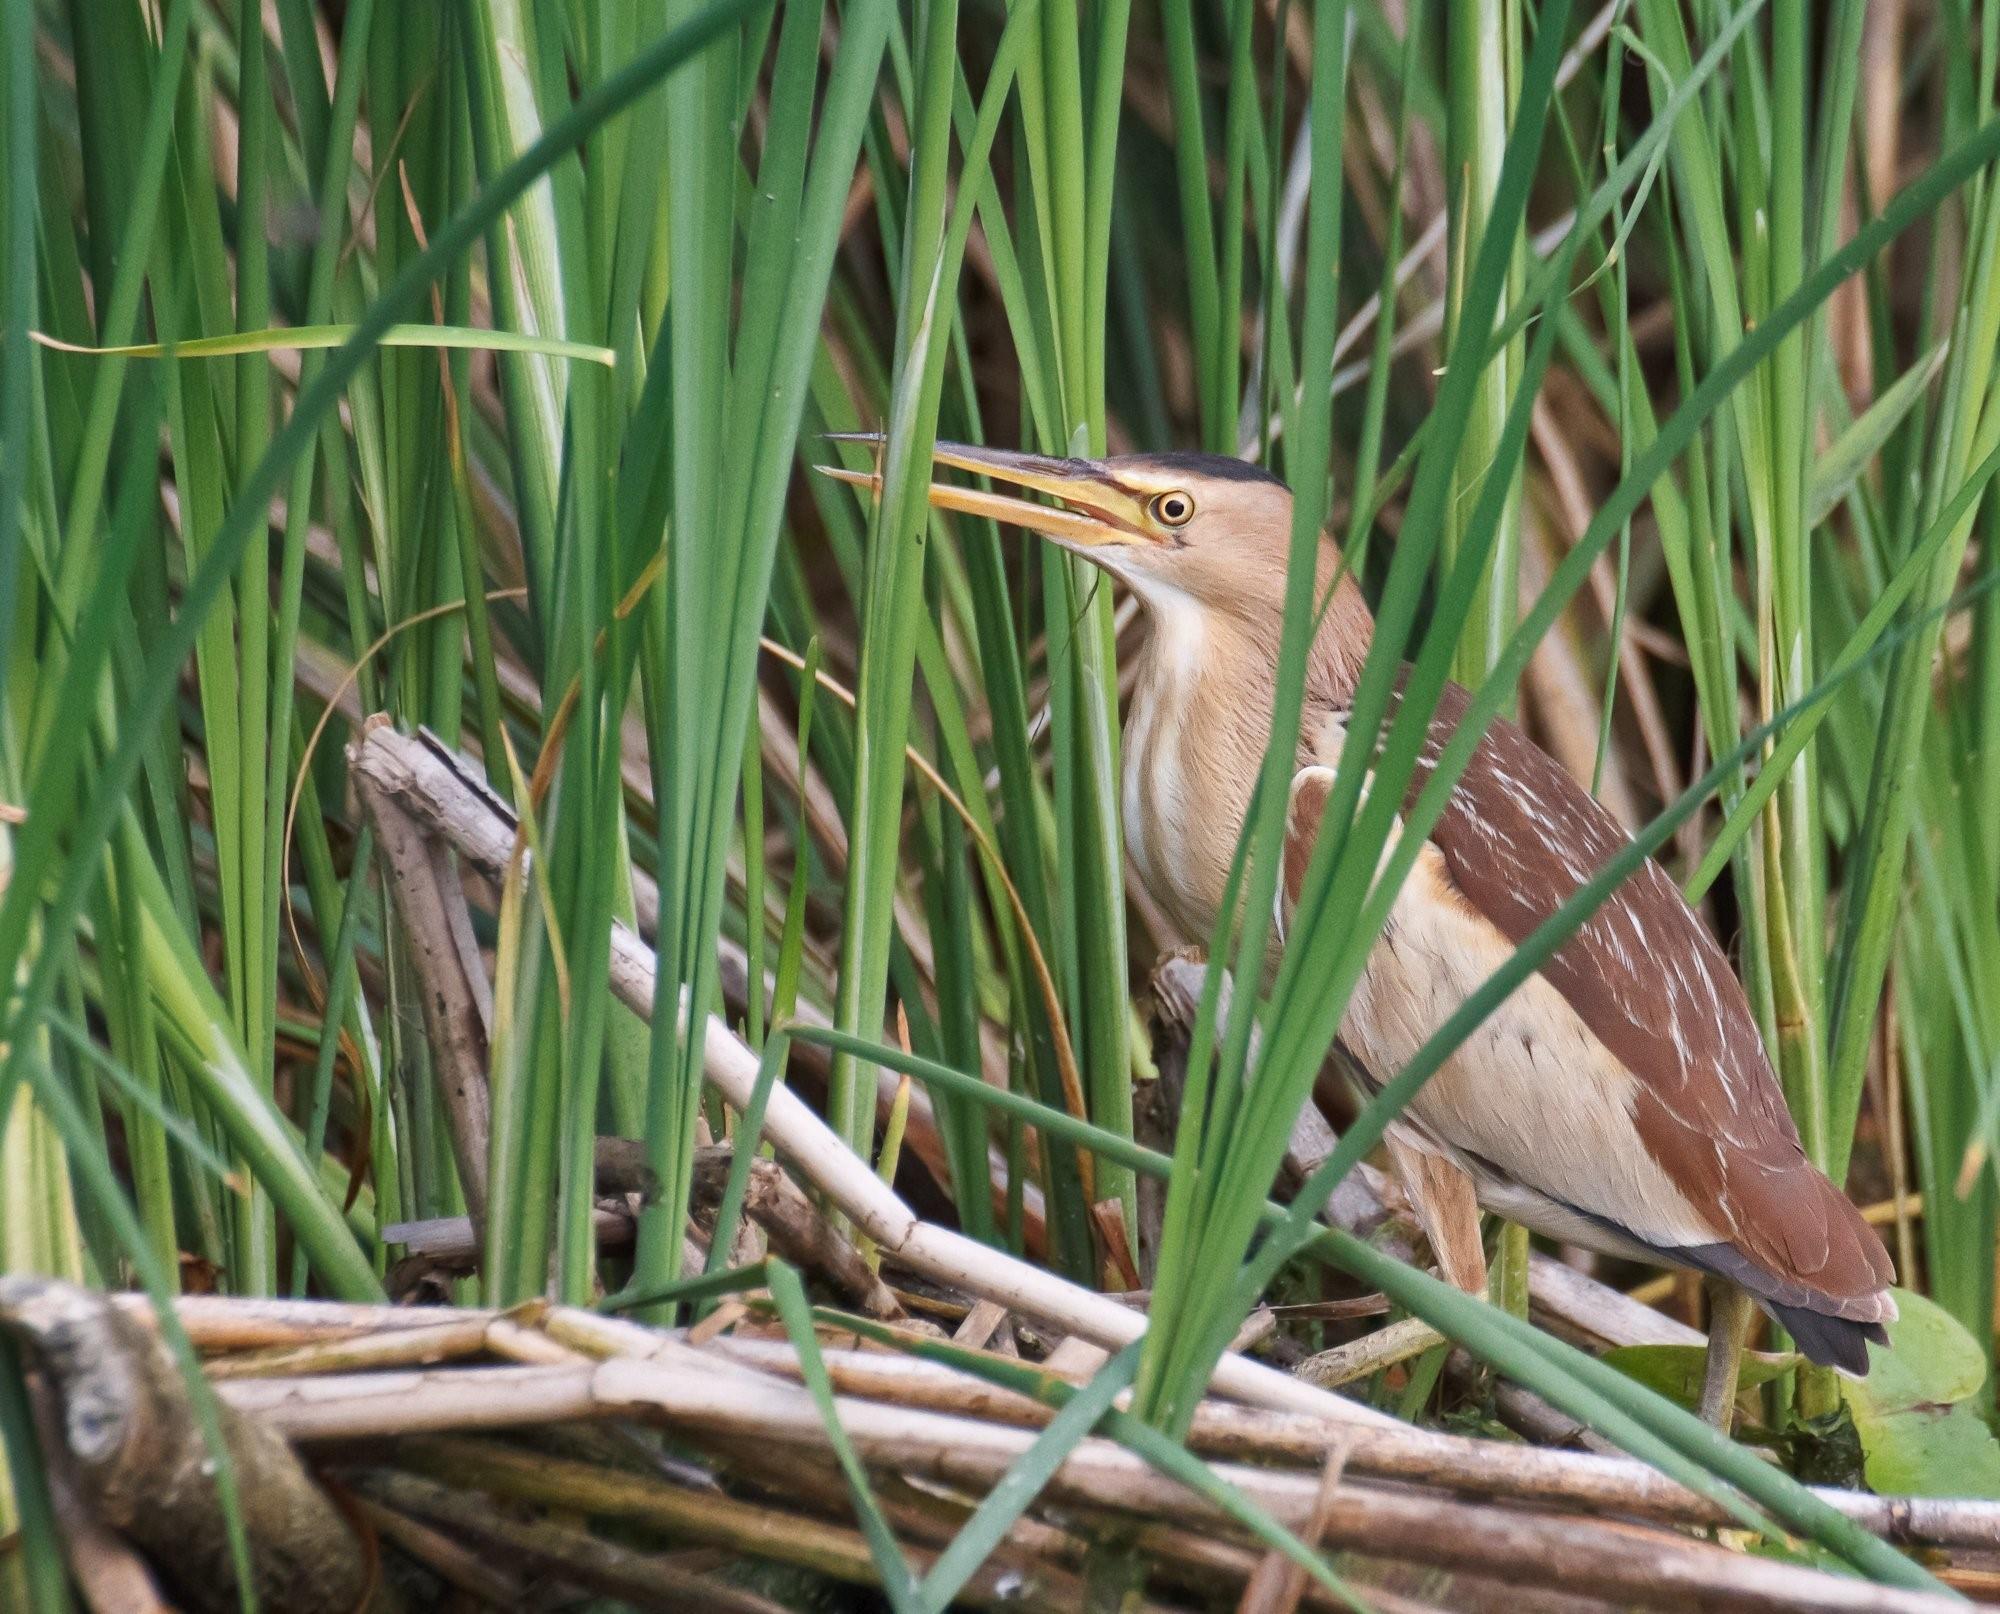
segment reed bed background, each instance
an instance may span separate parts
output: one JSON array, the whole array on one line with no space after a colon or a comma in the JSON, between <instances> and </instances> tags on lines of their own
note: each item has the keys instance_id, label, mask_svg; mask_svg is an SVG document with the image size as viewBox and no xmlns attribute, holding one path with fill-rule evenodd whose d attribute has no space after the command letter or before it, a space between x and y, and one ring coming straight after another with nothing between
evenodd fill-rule
<instances>
[{"instance_id":1,"label":"reed bed background","mask_svg":"<svg viewBox=\"0 0 2000 1614\"><path fill-rule=\"evenodd\" d=\"M1878 1214L1918 1321L1901 1405L1776 1361L1760 1436L1795 1454L1860 1440L1842 1475L1897 1492L2000 1497L1993 1417L2000 956L2000 160L2000 7L1967 0L1156 0L927 0L378 4L373 0L0 0L0 979L0 1219L5 1269L151 1292L622 1307L660 1327L722 1320L815 1358L804 1290L739 1227L763 1119L795 1098L930 1227L1088 1291L1144 1290L1144 1343L1110 1354L1016 1471L1023 1509L1128 1387L1127 1449L1188 1481L1212 1373L1262 1302L1293 1306L1259 1350L1280 1367L1382 1327L1336 1302L1379 1294L1420 1352L1357 1380L1363 1400L1419 1424L1495 1430L1504 1386L1523 1387L1805 1559L1934 1588L1917 1563L1671 1404L1672 1326L1616 1369L1553 1332L1525 1239L1501 1236L1493 1307L1423 1276L1404 1237L1338 1214L1392 1110L1513 982L1503 973L1304 1176L1284 1178L1293 1131L1394 884L1374 879L1426 707L1447 675L1519 718L1668 864L1737 958L1810 1154ZM1274 771L1246 836L1237 934L1176 938L1124 879L1118 819L1119 669L1137 620L1096 573L982 523L934 516L921 492L937 437L1082 453L1188 446L1262 459L1295 488L1297 554L1330 522L1380 621L1335 802L1269 993L1194 987L1169 1124L1148 1123L1164 1049L1145 984L1162 949L1194 939L1219 963L1263 959L1285 791ZM371 713L438 738L503 826L502 856L483 863L438 812L380 811L358 766ZM0 1342L9 1594L67 1595L18 1352ZM823 1233L886 1280L900 1317L924 1289L852 1187L780 1136ZM943 1607L951 1592L899 1584L866 1464L829 1432L892 1605ZM1081 1586L1110 1601L1146 1579L1141 1537L1086 1523ZM454 1042L426 1000L441 923L454 924L477 1024ZM630 1236L606 1240L602 1137L637 1144ZM872 452L825 433L886 431L879 498L805 472ZM1307 567L1289 605L1279 685L1297 691L1313 604ZM1415 669L1361 809L1362 753L1402 661ZM977 1253L923 1274L956 1305L999 1283ZM1019 1515L977 1508L955 1560L969 1576ZM1615 866L1516 957L1517 979L1609 890ZM468 1248L440 1264L409 1229L461 1219ZM1653 1282L1646 1300L1697 1326L1687 1286ZM1235 1526L1298 1546L1254 1501ZM1289 757L1297 704L1279 700L1273 757Z\"/></svg>"}]
</instances>

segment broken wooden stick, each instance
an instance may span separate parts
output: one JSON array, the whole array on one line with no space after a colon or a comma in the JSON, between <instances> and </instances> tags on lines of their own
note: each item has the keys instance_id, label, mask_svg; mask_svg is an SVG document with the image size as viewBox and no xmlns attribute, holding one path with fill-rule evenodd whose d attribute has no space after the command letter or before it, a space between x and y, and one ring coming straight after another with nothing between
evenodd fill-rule
<instances>
[{"instance_id":1,"label":"broken wooden stick","mask_svg":"<svg viewBox=\"0 0 2000 1614\"><path fill-rule=\"evenodd\" d=\"M204 1436L188 1382L161 1342L102 1294L60 1280L19 1276L0 1278L0 1325L23 1343L35 1363L60 1445L57 1454L76 1499L99 1522L141 1549L179 1606L199 1614L229 1614L239 1605L238 1582L211 1449ZM351 1525L281 1436L263 1422L224 1405L215 1410L233 1471L254 1588L260 1605L294 1614L355 1614L370 1592L370 1561Z\"/></svg>"}]
</instances>

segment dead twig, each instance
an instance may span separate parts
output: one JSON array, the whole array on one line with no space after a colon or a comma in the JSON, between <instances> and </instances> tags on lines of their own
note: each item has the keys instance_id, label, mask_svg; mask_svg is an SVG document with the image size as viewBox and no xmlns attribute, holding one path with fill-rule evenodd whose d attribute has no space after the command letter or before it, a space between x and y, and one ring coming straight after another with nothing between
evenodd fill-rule
<instances>
[{"instance_id":1,"label":"dead twig","mask_svg":"<svg viewBox=\"0 0 2000 1614\"><path fill-rule=\"evenodd\" d=\"M454 1158L474 1227L483 1220L491 1120L487 1073L492 1012L491 988L473 936L463 890L446 849L404 810L397 797L364 773L355 773L356 788L373 822L418 981L421 1008L435 1075L449 1125Z\"/></svg>"},{"instance_id":2,"label":"dead twig","mask_svg":"<svg viewBox=\"0 0 2000 1614\"><path fill-rule=\"evenodd\" d=\"M1404 1318L1386 1327L1305 1359L1294 1371L1302 1380L1330 1388L1353 1382L1425 1352L1443 1342L1443 1336L1419 1318Z\"/></svg>"},{"instance_id":3,"label":"dead twig","mask_svg":"<svg viewBox=\"0 0 2000 1614\"><path fill-rule=\"evenodd\" d=\"M781 1605L708 1576L691 1573L661 1555L636 1552L582 1530L516 1514L496 1515L488 1499L457 1491L436 1481L377 1469L357 1477L356 1486L382 1509L429 1518L488 1551L552 1574L558 1579L667 1614L702 1608L718 1614L786 1614Z\"/></svg>"},{"instance_id":4,"label":"dead twig","mask_svg":"<svg viewBox=\"0 0 2000 1614\"><path fill-rule=\"evenodd\" d=\"M827 1219L775 1160L752 1161L742 1209L765 1232L775 1253L826 1282L870 1316L883 1320L903 1320L907 1314L895 1295L870 1267L853 1242ZM713 1216L723 1193L731 1148L718 1145L720 1170L696 1170L694 1207Z\"/></svg>"},{"instance_id":5,"label":"dead twig","mask_svg":"<svg viewBox=\"0 0 2000 1614\"><path fill-rule=\"evenodd\" d=\"M526 1606L522 1587L512 1577L505 1575L476 1550L363 1494L352 1495L353 1507L379 1535L451 1585L502 1610L517 1610Z\"/></svg>"},{"instance_id":6,"label":"dead twig","mask_svg":"<svg viewBox=\"0 0 2000 1614\"><path fill-rule=\"evenodd\" d=\"M1341 1421L1209 1399L1198 1409L1190 1434L1195 1450L1245 1461L1318 1464L1331 1444L1351 1432L1350 1468L1374 1477L1532 1505L1566 1507L1701 1526L1728 1525L1730 1517L1650 1467L1630 1459L1488 1441L1398 1424L1355 1431ZM176 1304L185 1327L207 1349L267 1343L275 1333L285 1340L350 1338L368 1326L387 1332L428 1328L457 1315L504 1321L499 1313L188 1295ZM1032 1427L1046 1421L1050 1411L1039 1403L939 1364L888 1353L830 1348L822 1352L837 1389L848 1394ZM1878 1496L1820 1487L1817 1497L1883 1538L1908 1546L2000 1551L2000 1504L1973 1499ZM524 1329L551 1349L644 1359L676 1341L672 1334L618 1318L556 1306L546 1314L546 1333ZM786 1342L737 1336L715 1341L706 1351L718 1364L798 1379L797 1356ZM120 1303L137 1317L151 1316L144 1296L121 1296Z\"/></svg>"},{"instance_id":7,"label":"dead twig","mask_svg":"<svg viewBox=\"0 0 2000 1614\"><path fill-rule=\"evenodd\" d=\"M1731 1522L1712 1504L1635 1460L1476 1439L1394 1423L1355 1431L1344 1421L1211 1399L1198 1408L1190 1436L1197 1451L1247 1461L1317 1465L1333 1442L1351 1432L1350 1470L1357 1473L1474 1496L1707 1526ZM483 1319L495 1333L509 1318L499 1312L275 1299L182 1296L175 1305L183 1326L202 1350L224 1352L352 1339L364 1334L426 1330L460 1319ZM830 1348L822 1352L837 1389L848 1394L1036 1427L1050 1415L1041 1404L938 1364L888 1353ZM1974 1499L1879 1496L1821 1487L1816 1496L1883 1538L1908 1546L2000 1551L2000 1504ZM575 1366L577 1350L595 1358L621 1353L643 1358L674 1341L674 1335L626 1320L553 1306L539 1328L514 1326ZM797 1355L783 1342L738 1336L714 1341L706 1354L721 1365L797 1379ZM134 1321L149 1327L152 1308L144 1295L110 1297Z\"/></svg>"}]
</instances>

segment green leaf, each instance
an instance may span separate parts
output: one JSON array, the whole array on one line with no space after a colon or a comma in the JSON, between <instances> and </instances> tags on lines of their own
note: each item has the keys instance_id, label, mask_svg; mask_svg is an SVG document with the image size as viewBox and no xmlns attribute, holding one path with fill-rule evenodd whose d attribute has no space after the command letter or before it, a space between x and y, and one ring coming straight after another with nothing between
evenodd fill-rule
<instances>
[{"instance_id":1,"label":"green leaf","mask_svg":"<svg viewBox=\"0 0 2000 1614\"><path fill-rule=\"evenodd\" d=\"M1091 1433L1136 1375L1140 1346L1136 1340L1106 1362L1086 1386L1069 1399L1031 1445L990 1490L932 1566L918 1592L925 1614L942 1614L1084 1438Z\"/></svg>"},{"instance_id":2,"label":"green leaf","mask_svg":"<svg viewBox=\"0 0 2000 1614\"><path fill-rule=\"evenodd\" d=\"M1888 1326L1890 1348L1871 1347L1869 1377L1843 1386L1862 1443L1868 1484L1885 1494L2000 1498L2000 1444L1970 1401L1984 1383L1987 1370L1982 1347L1962 1324L1931 1300L1904 1289L1893 1290L1900 1316Z\"/></svg>"},{"instance_id":3,"label":"green leaf","mask_svg":"<svg viewBox=\"0 0 2000 1614\"><path fill-rule=\"evenodd\" d=\"M1890 1348L1871 1347L1869 1376L1850 1387L1849 1400L1864 1400L1874 1412L1888 1414L1923 1406L1946 1406L1971 1398L1985 1381L1987 1368L1981 1346L1961 1323L1932 1300L1903 1288L1891 1291L1900 1315L1888 1326Z\"/></svg>"},{"instance_id":4,"label":"green leaf","mask_svg":"<svg viewBox=\"0 0 2000 1614\"><path fill-rule=\"evenodd\" d=\"M1847 426L1814 465L1808 503L1808 528L1818 526L1853 488L1858 479L1921 398L1926 387L1942 366L1950 344L1942 341L1880 395L1864 413Z\"/></svg>"},{"instance_id":5,"label":"green leaf","mask_svg":"<svg viewBox=\"0 0 2000 1614\"><path fill-rule=\"evenodd\" d=\"M55 351L82 356L137 358L192 358L237 356L268 352L338 349L352 337L358 327L348 324L319 324L241 332L169 342L94 347L62 341L39 332L31 333L37 344ZM485 328L440 325L400 324L389 327L379 338L379 346L393 348L461 349L533 354L572 359L610 367L617 361L614 350L601 346Z\"/></svg>"},{"instance_id":6,"label":"green leaf","mask_svg":"<svg viewBox=\"0 0 2000 1614\"><path fill-rule=\"evenodd\" d=\"M1848 1396L1865 1454L1865 1472L1869 1487L1881 1494L2000 1499L2000 1444L1972 1406L1959 1405L1943 1410L1921 1408L1883 1415L1865 1407L1865 1398L1848 1386Z\"/></svg>"},{"instance_id":7,"label":"green leaf","mask_svg":"<svg viewBox=\"0 0 2000 1614\"><path fill-rule=\"evenodd\" d=\"M10 1097L27 1040L18 1028L33 1025L50 1000L64 955L59 948L28 954L31 925L59 935L73 926L100 868L100 850L112 833L148 745L180 688L178 670L231 586L254 535L268 528L270 499L280 490L296 457L311 448L322 425L386 333L415 308L435 277L480 237L531 184L598 126L645 95L661 78L742 21L753 0L715 0L583 96L539 139L434 232L429 246L404 266L313 380L297 394L288 421L234 493L205 553L184 582L178 614L150 646L138 695L122 713L118 738L92 780L87 804L72 814L34 813L21 833L11 882L0 904L0 975L12 981L25 958L32 957L6 1018L8 1051L0 1067L0 1088ZM380 1294L372 1267L321 1202L317 1184L226 1036L227 1018L211 1011L214 991L204 978L168 981L182 999L166 1006L182 1032L192 1032L191 1066L243 1132L235 1141L275 1192L288 1188L303 1216L294 1217L295 1229L315 1235L314 1260L338 1294L356 1298ZM75 743L53 770L46 761L34 780L65 798L81 756ZM147 944L170 950L162 932Z\"/></svg>"},{"instance_id":8,"label":"green leaf","mask_svg":"<svg viewBox=\"0 0 2000 1614\"><path fill-rule=\"evenodd\" d=\"M837 1461L847 1481L856 1512L887 1598L896 1614L913 1614L921 1607L918 1591L901 1551L873 1493L864 1468L840 1420L833 1388L815 1337L812 1310L796 1272L780 1260L763 1263L771 1296L799 1359L800 1374L820 1414Z\"/></svg>"},{"instance_id":9,"label":"green leaf","mask_svg":"<svg viewBox=\"0 0 2000 1614\"><path fill-rule=\"evenodd\" d=\"M1608 1351L1602 1359L1636 1381L1688 1408L1698 1402L1704 1376L1707 1354L1705 1345L1633 1345ZM1795 1367L1800 1359L1795 1353L1759 1353L1744 1354L1739 1380L1739 1390L1759 1387Z\"/></svg>"}]
</instances>

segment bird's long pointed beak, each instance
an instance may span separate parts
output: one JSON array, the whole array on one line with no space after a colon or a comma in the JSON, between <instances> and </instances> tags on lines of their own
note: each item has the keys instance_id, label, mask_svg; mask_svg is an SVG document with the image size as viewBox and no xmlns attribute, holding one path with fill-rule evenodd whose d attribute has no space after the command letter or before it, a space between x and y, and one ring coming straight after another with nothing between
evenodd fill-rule
<instances>
[{"instance_id":1,"label":"bird's long pointed beak","mask_svg":"<svg viewBox=\"0 0 2000 1614\"><path fill-rule=\"evenodd\" d=\"M1143 501L1122 487L1096 462L1019 453L941 441L934 448L933 464L975 473L1063 501L1061 507L941 481L930 482L926 495L933 507L986 517L1036 532L1067 548L1082 551L1157 541L1146 527ZM854 485L881 488L880 461L874 470L865 472L825 464L817 467L825 475ZM882 445L879 433L834 433L829 440Z\"/></svg>"}]
</instances>

